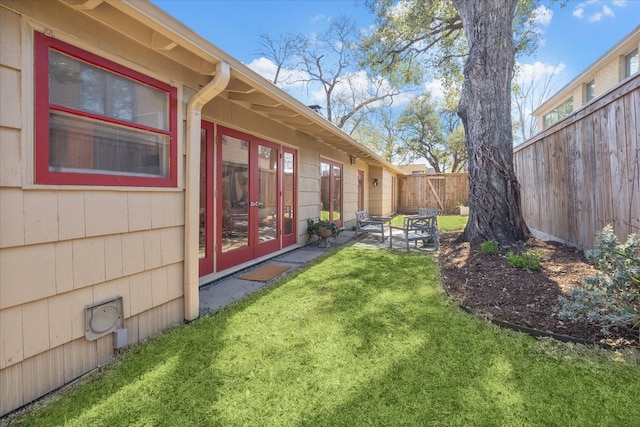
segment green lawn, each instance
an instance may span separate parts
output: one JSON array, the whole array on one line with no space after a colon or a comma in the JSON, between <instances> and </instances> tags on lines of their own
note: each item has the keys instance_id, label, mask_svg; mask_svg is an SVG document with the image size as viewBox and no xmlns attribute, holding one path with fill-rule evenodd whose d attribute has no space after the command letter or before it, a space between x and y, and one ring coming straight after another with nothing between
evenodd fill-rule
<instances>
[{"instance_id":1,"label":"green lawn","mask_svg":"<svg viewBox=\"0 0 640 427\"><path fill-rule=\"evenodd\" d=\"M465 227L467 222L468 216L452 215L438 215L438 228L440 232L462 231ZM403 222L404 215L397 215L392 218L391 224L394 225L401 226Z\"/></svg>"},{"instance_id":2,"label":"green lawn","mask_svg":"<svg viewBox=\"0 0 640 427\"><path fill-rule=\"evenodd\" d=\"M429 255L346 247L288 277L285 281L217 313L167 332L130 350L122 359L89 382L65 392L61 398L18 422L30 425L107 426L401 426L620 426L637 424L637 412L640 399L640 366L634 356L573 348L506 331L461 311L441 290L437 261Z\"/></svg>"}]
</instances>

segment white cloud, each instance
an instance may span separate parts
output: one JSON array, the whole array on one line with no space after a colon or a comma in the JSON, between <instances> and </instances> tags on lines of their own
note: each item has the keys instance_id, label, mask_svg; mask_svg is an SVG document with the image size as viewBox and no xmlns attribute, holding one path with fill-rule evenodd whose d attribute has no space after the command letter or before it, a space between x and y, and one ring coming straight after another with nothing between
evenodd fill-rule
<instances>
[{"instance_id":1,"label":"white cloud","mask_svg":"<svg viewBox=\"0 0 640 427\"><path fill-rule=\"evenodd\" d=\"M388 16L397 19L404 17L410 9L411 3L406 0L400 0L397 4L389 8L387 12Z\"/></svg>"},{"instance_id":2,"label":"white cloud","mask_svg":"<svg viewBox=\"0 0 640 427\"><path fill-rule=\"evenodd\" d=\"M626 7L626 0L616 0L603 4L603 0L590 0L579 3L573 10L572 14L575 18L580 19L586 18L587 22L600 22L606 17L615 18L615 13L614 8Z\"/></svg>"},{"instance_id":3,"label":"white cloud","mask_svg":"<svg viewBox=\"0 0 640 427\"><path fill-rule=\"evenodd\" d=\"M442 80L438 79L435 79L425 84L425 88L426 92L430 93L433 100L435 100L439 102L444 100L445 94L444 88Z\"/></svg>"},{"instance_id":4,"label":"white cloud","mask_svg":"<svg viewBox=\"0 0 640 427\"><path fill-rule=\"evenodd\" d=\"M543 27L548 27L552 19L553 15L553 11L545 6L540 6L534 10L533 15L532 21Z\"/></svg>"},{"instance_id":5,"label":"white cloud","mask_svg":"<svg viewBox=\"0 0 640 427\"><path fill-rule=\"evenodd\" d=\"M263 57L256 59L246 65L251 69L272 82L277 68L275 64L270 60L266 58Z\"/></svg>"},{"instance_id":6,"label":"white cloud","mask_svg":"<svg viewBox=\"0 0 640 427\"><path fill-rule=\"evenodd\" d=\"M599 13L595 13L589 16L588 21L591 22L597 22L601 21L602 17L602 13L598 12Z\"/></svg>"},{"instance_id":7,"label":"white cloud","mask_svg":"<svg viewBox=\"0 0 640 427\"><path fill-rule=\"evenodd\" d=\"M395 96L394 95L393 106L396 107L402 107L409 104L416 96L416 94L411 92L404 92L400 94Z\"/></svg>"},{"instance_id":8,"label":"white cloud","mask_svg":"<svg viewBox=\"0 0 640 427\"><path fill-rule=\"evenodd\" d=\"M284 89L304 87L304 81L308 81L308 77L307 73L300 69L294 69L284 68L280 70L278 86ZM268 80L273 81L274 78L277 71L277 66L269 59L262 57L251 61L247 66Z\"/></svg>"},{"instance_id":9,"label":"white cloud","mask_svg":"<svg viewBox=\"0 0 640 427\"><path fill-rule=\"evenodd\" d=\"M579 8L574 9L574 10L572 14L575 17L579 19L582 19L584 14L584 8L579 7Z\"/></svg>"},{"instance_id":10,"label":"white cloud","mask_svg":"<svg viewBox=\"0 0 640 427\"><path fill-rule=\"evenodd\" d=\"M532 64L525 64L517 63L517 72L514 78L514 83L523 84L550 78L551 76L560 74L564 71L566 67L564 63L556 65L545 64L539 61L537 61Z\"/></svg>"}]
</instances>

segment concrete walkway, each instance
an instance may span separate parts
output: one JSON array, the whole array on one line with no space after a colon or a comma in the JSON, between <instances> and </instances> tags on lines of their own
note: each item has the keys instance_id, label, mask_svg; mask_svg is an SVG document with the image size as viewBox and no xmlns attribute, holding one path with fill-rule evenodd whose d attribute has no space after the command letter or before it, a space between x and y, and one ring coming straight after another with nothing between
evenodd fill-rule
<instances>
[{"instance_id":1,"label":"concrete walkway","mask_svg":"<svg viewBox=\"0 0 640 427\"><path fill-rule=\"evenodd\" d=\"M215 281L199 288L200 310L200 315L216 311L270 284L295 271L307 263L341 246L348 244L364 245L375 248L388 248L388 239L382 244L379 237L362 235L356 240L354 231L344 230L337 239L330 239L330 246L326 248L319 247L315 242L264 262ZM248 272L266 264L271 264L288 266L290 269L266 282L245 280L238 278Z\"/></svg>"},{"instance_id":2,"label":"concrete walkway","mask_svg":"<svg viewBox=\"0 0 640 427\"><path fill-rule=\"evenodd\" d=\"M341 246L348 244L361 248L374 249L389 249L389 240L388 236L383 243L378 235L361 235L356 238L354 231L344 230L337 239L331 238L329 248L318 247L317 241L264 262L232 274L203 286L199 288L200 310L201 315L216 311L292 273L309 262ZM265 282L240 279L243 274L267 264L281 265L291 267L283 273ZM403 244L398 244L397 249L404 250ZM421 253L426 250L417 248Z\"/></svg>"}]
</instances>

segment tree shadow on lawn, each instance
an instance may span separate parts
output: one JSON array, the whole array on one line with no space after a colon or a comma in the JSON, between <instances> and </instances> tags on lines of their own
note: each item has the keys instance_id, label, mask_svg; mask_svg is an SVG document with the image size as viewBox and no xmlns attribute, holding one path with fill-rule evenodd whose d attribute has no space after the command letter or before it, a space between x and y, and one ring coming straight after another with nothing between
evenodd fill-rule
<instances>
[{"instance_id":1,"label":"tree shadow on lawn","mask_svg":"<svg viewBox=\"0 0 640 427\"><path fill-rule=\"evenodd\" d=\"M363 373L371 382L330 414L322 413L302 425L505 425L616 424L628 421L625 411L633 410L635 399L640 396L640 386L628 383L638 371L637 366L594 365L592 360L579 361L548 356L531 337L500 330L479 319L460 313L442 293L437 275L430 276L423 270L396 266L392 263L384 266L399 276L406 275L407 279L388 284L385 277L371 271L365 265L350 269L349 276L362 277L362 288L356 293L337 290L332 308L354 313L345 317L345 331L364 344L353 349L364 365ZM393 362L383 367L377 357L381 351ZM621 379L618 385L610 384L611 377ZM420 263L426 257L415 256L415 262ZM334 280L340 279L340 273L334 272ZM627 388L622 394L618 387Z\"/></svg>"},{"instance_id":2,"label":"tree shadow on lawn","mask_svg":"<svg viewBox=\"0 0 640 427\"><path fill-rule=\"evenodd\" d=\"M623 424L640 397L640 385L634 380L640 372L637 365L552 354L528 336L505 332L459 310L442 292L435 260L422 255L344 248L277 284L236 303L232 307L167 332L132 349L128 355L91 382L68 393L74 400L56 402L40 414L42 424L173 425L495 425Z\"/></svg>"}]
</instances>

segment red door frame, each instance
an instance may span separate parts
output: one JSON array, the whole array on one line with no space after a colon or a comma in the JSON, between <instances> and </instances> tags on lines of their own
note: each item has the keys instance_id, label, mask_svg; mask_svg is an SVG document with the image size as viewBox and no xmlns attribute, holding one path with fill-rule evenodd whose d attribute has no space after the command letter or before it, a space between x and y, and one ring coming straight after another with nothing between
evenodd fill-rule
<instances>
[{"instance_id":1,"label":"red door frame","mask_svg":"<svg viewBox=\"0 0 640 427\"><path fill-rule=\"evenodd\" d=\"M201 129L205 132L204 148L201 141L201 170L203 164L205 167L204 176L205 203L205 207L200 206L200 209L204 209L205 250L205 257L199 259L199 275L202 276L213 273L214 260L213 235L213 180L214 172L213 168L214 162L214 124L201 120ZM201 176L204 171L200 170Z\"/></svg>"}]
</instances>

